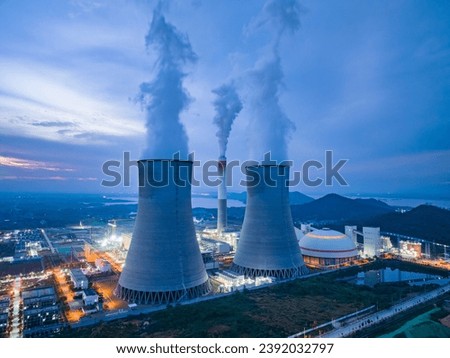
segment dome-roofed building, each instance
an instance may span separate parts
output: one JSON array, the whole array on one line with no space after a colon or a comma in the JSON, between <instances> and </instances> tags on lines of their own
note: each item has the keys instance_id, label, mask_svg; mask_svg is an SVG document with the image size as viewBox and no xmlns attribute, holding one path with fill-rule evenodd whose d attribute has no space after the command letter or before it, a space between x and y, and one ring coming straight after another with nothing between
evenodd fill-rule
<instances>
[{"instance_id":1,"label":"dome-roofed building","mask_svg":"<svg viewBox=\"0 0 450 358\"><path fill-rule=\"evenodd\" d=\"M353 240L346 235L337 231L324 228L323 229L311 231L302 236L299 229L297 232L297 236L299 241L299 245L302 253L305 264L312 266L329 266L340 265L358 258L358 250Z\"/></svg>"}]
</instances>

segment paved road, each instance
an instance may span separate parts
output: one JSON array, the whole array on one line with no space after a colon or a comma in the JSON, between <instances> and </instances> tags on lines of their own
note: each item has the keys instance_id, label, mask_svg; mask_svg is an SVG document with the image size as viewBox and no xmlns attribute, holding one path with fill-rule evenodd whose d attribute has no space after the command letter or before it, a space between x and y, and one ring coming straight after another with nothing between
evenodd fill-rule
<instances>
[{"instance_id":1,"label":"paved road","mask_svg":"<svg viewBox=\"0 0 450 358\"><path fill-rule=\"evenodd\" d=\"M383 322L391 318L396 315L406 311L416 306L432 300L450 291L450 284L437 289L397 304L387 309L372 314L343 327L338 328L323 335L320 337L327 338L332 338L347 337L359 331Z\"/></svg>"},{"instance_id":2,"label":"paved road","mask_svg":"<svg viewBox=\"0 0 450 358\"><path fill-rule=\"evenodd\" d=\"M22 337L22 333L20 331L20 321L19 317L20 309L20 296L21 280L18 276L15 280L14 285L13 292L14 290L13 310L12 323L12 329L10 335L11 338L18 338Z\"/></svg>"},{"instance_id":3,"label":"paved road","mask_svg":"<svg viewBox=\"0 0 450 358\"><path fill-rule=\"evenodd\" d=\"M56 253L56 251L48 237L44 229L41 229L41 232L47 242L52 253Z\"/></svg>"}]
</instances>

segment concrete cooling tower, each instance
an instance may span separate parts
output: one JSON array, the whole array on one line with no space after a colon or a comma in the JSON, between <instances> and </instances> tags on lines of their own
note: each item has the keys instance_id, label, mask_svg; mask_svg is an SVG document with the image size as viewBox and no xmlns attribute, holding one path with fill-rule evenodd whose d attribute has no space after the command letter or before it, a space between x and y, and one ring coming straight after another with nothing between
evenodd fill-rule
<instances>
[{"instance_id":1,"label":"concrete cooling tower","mask_svg":"<svg viewBox=\"0 0 450 358\"><path fill-rule=\"evenodd\" d=\"M243 225L239 242L233 264L233 269L239 273L250 277L263 276L269 276L284 279L295 277L307 273L296 238L289 202L289 194L287 182L289 178L289 167L282 165L254 165L246 167L247 183L247 203Z\"/></svg>"},{"instance_id":2,"label":"concrete cooling tower","mask_svg":"<svg viewBox=\"0 0 450 358\"><path fill-rule=\"evenodd\" d=\"M192 215L191 192L192 162L177 160L140 160L139 165L139 192L138 211L133 234L127 258L116 289L116 294L121 298L129 302L143 304L162 304L197 297L210 292L210 285L196 238Z\"/></svg>"}]
</instances>

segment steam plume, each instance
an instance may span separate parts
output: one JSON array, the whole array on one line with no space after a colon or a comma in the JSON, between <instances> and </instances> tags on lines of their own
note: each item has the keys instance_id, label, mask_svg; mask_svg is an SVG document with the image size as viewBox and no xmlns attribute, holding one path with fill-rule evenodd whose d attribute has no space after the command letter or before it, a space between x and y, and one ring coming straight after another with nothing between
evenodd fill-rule
<instances>
[{"instance_id":1,"label":"steam plume","mask_svg":"<svg viewBox=\"0 0 450 358\"><path fill-rule=\"evenodd\" d=\"M183 159L188 155L188 141L184 126L180 121L180 114L188 105L190 101L189 95L183 86L183 80L186 75L183 71L184 65L196 62L197 58L190 44L188 37L177 30L174 26L167 22L162 12L162 6L160 2L153 12L153 17L148 33L145 38L147 48L153 48L157 54L156 77L150 82L145 82L140 85L140 92L138 98L146 111L147 145L144 155L148 158L171 159L178 151Z\"/></svg>"},{"instance_id":2,"label":"steam plume","mask_svg":"<svg viewBox=\"0 0 450 358\"><path fill-rule=\"evenodd\" d=\"M287 143L290 133L295 130L295 126L283 111L279 101L280 94L283 84L283 74L279 50L280 41L286 32L293 33L299 29L301 8L296 0L287 0L283 1L273 0L268 0L265 4L261 13L249 26L250 32L258 31L263 28L267 28L274 34L268 52L259 60L248 74L248 83L249 89L248 94L252 115L249 125L250 154L252 158L259 159L267 152L271 152L272 159L279 160L287 160Z\"/></svg>"},{"instance_id":3,"label":"steam plume","mask_svg":"<svg viewBox=\"0 0 450 358\"><path fill-rule=\"evenodd\" d=\"M219 153L221 157L225 157L229 137L233 123L242 108L242 104L235 87L233 83L225 84L218 88L211 91L217 96L213 103L216 113L213 122L217 125L218 129L216 134L219 144Z\"/></svg>"}]
</instances>

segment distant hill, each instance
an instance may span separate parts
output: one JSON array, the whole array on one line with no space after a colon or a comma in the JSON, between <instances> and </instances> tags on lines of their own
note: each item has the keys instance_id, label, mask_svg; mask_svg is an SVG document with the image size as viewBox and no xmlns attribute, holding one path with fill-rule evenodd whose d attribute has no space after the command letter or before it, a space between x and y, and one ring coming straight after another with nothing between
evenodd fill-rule
<instances>
[{"instance_id":1,"label":"distant hill","mask_svg":"<svg viewBox=\"0 0 450 358\"><path fill-rule=\"evenodd\" d=\"M379 226L382 231L399 233L441 243L450 244L450 211L429 205L422 205L404 213L396 212L395 208L375 199L351 199L335 194L330 194L316 200L298 192L292 192L290 195L293 220L297 222L309 222L319 226L327 226L341 230L344 225L373 226ZM0 198L0 231L15 229L41 227L59 227L76 224L81 220L86 224L105 224L109 219L129 218L132 211L136 212L137 204L130 204L126 201L122 203L118 200L113 200L100 195L70 194L2 194ZM245 211L245 207L228 208L228 221L233 224L238 224L242 223ZM207 219L214 219L218 213L216 209L195 208L193 211L195 216ZM230 198L245 200L245 193L231 193Z\"/></svg>"},{"instance_id":2,"label":"distant hill","mask_svg":"<svg viewBox=\"0 0 450 358\"><path fill-rule=\"evenodd\" d=\"M388 213L394 212L394 208L380 201L373 199L351 199L335 194L330 194L316 200L310 198L305 195L305 198L300 197L304 194L296 193L293 196L298 196L299 200L309 200L306 203L298 205L298 204L291 205L292 214L294 221L301 222L308 221L319 225L324 223L347 224L354 224ZM237 224L241 223L243 219L245 211L244 207L228 208L229 220ZM215 212L215 209L207 209L210 210Z\"/></svg>"},{"instance_id":3,"label":"distant hill","mask_svg":"<svg viewBox=\"0 0 450 358\"><path fill-rule=\"evenodd\" d=\"M299 205L309 203L314 201L314 199L313 198L301 193L297 191L294 191L289 193L289 198L291 206L292 205Z\"/></svg>"},{"instance_id":4,"label":"distant hill","mask_svg":"<svg viewBox=\"0 0 450 358\"><path fill-rule=\"evenodd\" d=\"M289 198L291 206L292 205L299 205L307 203L314 201L314 199L313 198L301 193L297 191L294 191L289 193ZM240 202L246 203L247 199L247 195L246 192L234 193L236 192L231 192L229 193L228 194L228 199L242 201Z\"/></svg>"},{"instance_id":5,"label":"distant hill","mask_svg":"<svg viewBox=\"0 0 450 358\"><path fill-rule=\"evenodd\" d=\"M227 194L227 198L230 200L235 200L243 202L241 203L246 203L246 199L247 197L246 192L242 192L238 193L234 192L228 192Z\"/></svg>"},{"instance_id":6,"label":"distant hill","mask_svg":"<svg viewBox=\"0 0 450 358\"><path fill-rule=\"evenodd\" d=\"M375 217L384 214L394 212L394 208L380 201L373 199L351 199L335 194L328 194L328 195L308 203L301 205L292 205L292 214L294 221L333 222L346 222L350 223L357 220L358 221Z\"/></svg>"},{"instance_id":7,"label":"distant hill","mask_svg":"<svg viewBox=\"0 0 450 358\"><path fill-rule=\"evenodd\" d=\"M354 199L354 202L360 203L366 205L375 206L384 209L388 208L392 209L393 208L384 202L376 199L371 198L369 199Z\"/></svg>"},{"instance_id":8,"label":"distant hill","mask_svg":"<svg viewBox=\"0 0 450 358\"><path fill-rule=\"evenodd\" d=\"M411 210L403 213L395 212L385 214L364 221L362 224L369 226L380 226L382 231L388 232L392 232L420 238L445 244L450 244L450 210L443 209L429 205L421 205Z\"/></svg>"}]
</instances>

